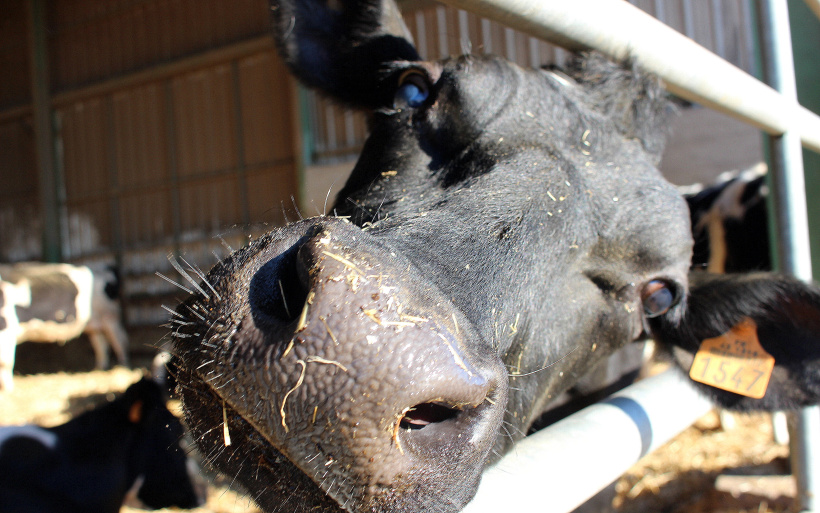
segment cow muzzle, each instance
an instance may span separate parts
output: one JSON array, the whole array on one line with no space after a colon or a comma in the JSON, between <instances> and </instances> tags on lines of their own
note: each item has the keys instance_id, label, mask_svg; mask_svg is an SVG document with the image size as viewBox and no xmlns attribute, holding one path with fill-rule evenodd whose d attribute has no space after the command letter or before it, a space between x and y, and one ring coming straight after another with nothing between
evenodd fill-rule
<instances>
[{"instance_id":1,"label":"cow muzzle","mask_svg":"<svg viewBox=\"0 0 820 513\"><path fill-rule=\"evenodd\" d=\"M506 371L491 347L482 343L462 314L404 258L353 225L337 220L321 219L291 225L273 239L245 250L229 268L213 273L219 305L200 305L199 315L208 319L195 332L209 331L207 335L178 337L185 366L198 369L195 374L279 453L294 466L343 509L351 511L394 511L398 504L406 511L426 511L426 504L441 506L442 496L457 509L470 499L499 428L506 400ZM215 313L219 320L205 317Z\"/></svg>"}]
</instances>

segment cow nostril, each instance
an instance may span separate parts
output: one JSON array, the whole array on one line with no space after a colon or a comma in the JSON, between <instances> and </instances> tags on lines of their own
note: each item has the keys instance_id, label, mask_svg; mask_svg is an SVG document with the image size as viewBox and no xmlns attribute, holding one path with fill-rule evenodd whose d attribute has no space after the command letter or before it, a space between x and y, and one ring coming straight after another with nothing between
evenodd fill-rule
<instances>
[{"instance_id":1,"label":"cow nostril","mask_svg":"<svg viewBox=\"0 0 820 513\"><path fill-rule=\"evenodd\" d=\"M431 424L438 423L454 418L458 415L459 410L436 403L430 402L416 405L408 409L399 421L399 427L408 430L421 429Z\"/></svg>"},{"instance_id":2,"label":"cow nostril","mask_svg":"<svg viewBox=\"0 0 820 513\"><path fill-rule=\"evenodd\" d=\"M293 321L299 317L308 294L307 273L302 269L303 265L298 258L298 245L273 259L262 267L252 279L249 294L252 311L256 320L264 325L264 319L288 323Z\"/></svg>"}]
</instances>

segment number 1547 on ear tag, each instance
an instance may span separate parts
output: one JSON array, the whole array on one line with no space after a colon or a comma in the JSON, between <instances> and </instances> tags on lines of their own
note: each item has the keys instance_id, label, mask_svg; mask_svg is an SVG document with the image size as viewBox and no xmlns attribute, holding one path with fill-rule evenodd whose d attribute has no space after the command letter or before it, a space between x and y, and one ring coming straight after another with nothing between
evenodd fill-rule
<instances>
[{"instance_id":1,"label":"number 1547 on ear tag","mask_svg":"<svg viewBox=\"0 0 820 513\"><path fill-rule=\"evenodd\" d=\"M764 397L774 366L775 360L760 344L757 334L757 326L751 318L745 318L728 332L717 337L704 340L695 356L689 375L691 379L711 386L757 399Z\"/></svg>"}]
</instances>

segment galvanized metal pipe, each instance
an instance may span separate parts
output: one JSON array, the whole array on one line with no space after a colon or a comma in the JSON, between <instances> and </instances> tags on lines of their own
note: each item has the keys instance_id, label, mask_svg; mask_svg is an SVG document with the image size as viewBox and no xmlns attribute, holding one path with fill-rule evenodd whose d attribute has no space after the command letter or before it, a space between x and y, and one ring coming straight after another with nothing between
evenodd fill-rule
<instances>
[{"instance_id":1,"label":"galvanized metal pipe","mask_svg":"<svg viewBox=\"0 0 820 513\"><path fill-rule=\"evenodd\" d=\"M501 511L571 511L619 477L628 467L682 431L714 406L694 390L687 377L675 369L631 385L612 396L518 442L510 453L484 472L477 495L463 511L467 513L497 513Z\"/></svg>"},{"instance_id":2,"label":"galvanized metal pipe","mask_svg":"<svg viewBox=\"0 0 820 513\"><path fill-rule=\"evenodd\" d=\"M771 157L770 182L772 189L772 209L774 214L777 258L783 271L807 281L812 280L812 272L806 202L803 160L798 127L779 135L770 137ZM761 42L766 79L779 93L793 102L797 102L797 94L787 5L786 0L765 0L759 3L759 13ZM796 478L800 505L803 511L816 511L820 506L820 467L820 407L816 406L804 409L791 417L790 438L793 473Z\"/></svg>"},{"instance_id":3,"label":"galvanized metal pipe","mask_svg":"<svg viewBox=\"0 0 820 513\"><path fill-rule=\"evenodd\" d=\"M820 117L739 69L627 2L606 0L441 0L446 3L495 20L508 26L573 50L595 49L615 59L633 58L644 68L660 76L670 91L684 98L715 109L754 125L773 135L780 135L791 129L797 130L805 146L820 153Z\"/></svg>"},{"instance_id":4,"label":"galvanized metal pipe","mask_svg":"<svg viewBox=\"0 0 820 513\"><path fill-rule=\"evenodd\" d=\"M770 174L773 189L772 202L775 214L777 239L776 249L781 270L807 281L812 280L812 274L802 149L800 143L798 127L793 127L781 135L771 137L772 160ZM787 5L786 0L762 0L758 4L764 71L767 81L784 97L793 102L798 102Z\"/></svg>"}]
</instances>

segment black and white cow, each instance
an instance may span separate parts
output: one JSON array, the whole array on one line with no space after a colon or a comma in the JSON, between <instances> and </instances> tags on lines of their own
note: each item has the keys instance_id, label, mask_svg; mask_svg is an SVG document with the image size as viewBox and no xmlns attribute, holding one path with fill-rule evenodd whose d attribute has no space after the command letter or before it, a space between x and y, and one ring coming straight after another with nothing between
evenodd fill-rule
<instances>
[{"instance_id":1,"label":"black and white cow","mask_svg":"<svg viewBox=\"0 0 820 513\"><path fill-rule=\"evenodd\" d=\"M564 74L525 68L493 56L465 56L423 63L402 29L392 2L373 0L281 0L272 2L275 35L284 59L299 79L339 101L370 112L370 136L330 215L306 219L269 232L218 264L177 311L174 349L182 398L196 441L217 468L241 482L264 510L304 512L456 512L473 497L484 467L512 448L554 400L620 347L651 337L688 370L702 345L723 350L719 337L739 330L758 341L775 366L758 399L747 395L761 381L757 374L733 373L737 392L695 384L718 404L739 409L792 408L820 402L820 289L771 273L716 275L690 272L693 242L686 200L657 170L670 108L656 80L627 65L615 65L593 54L574 60ZM544 482L545 502L555 492Z\"/></svg>"},{"instance_id":2,"label":"black and white cow","mask_svg":"<svg viewBox=\"0 0 820 513\"><path fill-rule=\"evenodd\" d=\"M31 425L0 428L0 510L4 513L102 513L119 511L127 494L136 488L136 498L147 507L154 509L174 506L184 508L197 507L202 501L189 470L188 458L180 447L183 431L179 420L166 408L164 396L159 386L151 380L143 379L130 387L116 400L83 414L60 426L48 428Z\"/></svg>"},{"instance_id":3,"label":"black and white cow","mask_svg":"<svg viewBox=\"0 0 820 513\"><path fill-rule=\"evenodd\" d=\"M120 321L120 308L118 298L119 276L109 267L103 266L93 267L64 264L23 263L12 265L0 265L0 390L13 387L12 381L16 344L25 341L50 342L57 341L64 342L75 338L84 333L88 335L95 353L97 368L107 368L109 363L108 348L110 346L120 364L127 364L128 337Z\"/></svg>"},{"instance_id":4,"label":"black and white cow","mask_svg":"<svg viewBox=\"0 0 820 513\"><path fill-rule=\"evenodd\" d=\"M766 182L766 166L762 164L739 172L722 173L715 183L705 187L699 186L685 188L685 197L689 206L694 242L692 263L695 270L703 270L714 273L737 272L753 270L771 270L771 264L766 202L769 192Z\"/></svg>"}]
</instances>

